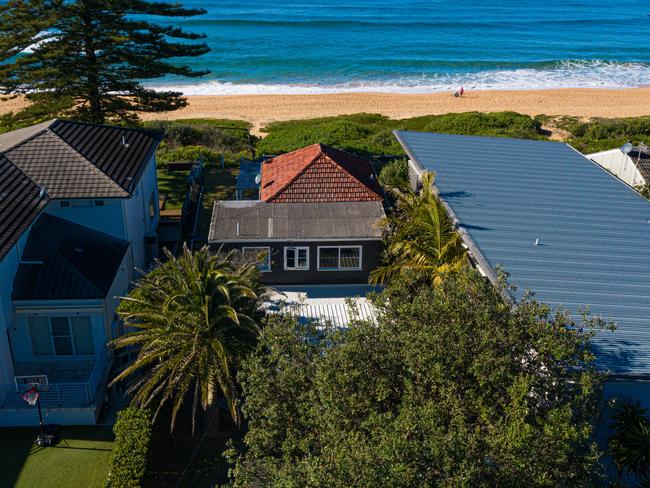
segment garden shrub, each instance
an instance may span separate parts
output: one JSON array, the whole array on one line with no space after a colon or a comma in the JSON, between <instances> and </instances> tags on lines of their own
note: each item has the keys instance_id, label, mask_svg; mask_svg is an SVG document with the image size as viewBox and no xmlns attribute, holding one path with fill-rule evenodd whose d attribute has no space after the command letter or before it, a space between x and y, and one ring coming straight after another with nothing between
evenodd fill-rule
<instances>
[{"instance_id":1,"label":"garden shrub","mask_svg":"<svg viewBox=\"0 0 650 488\"><path fill-rule=\"evenodd\" d=\"M388 189L401 188L407 188L409 185L409 177L408 164L405 159L398 159L400 160L395 160L388 163L381 169L379 176L379 180L382 185Z\"/></svg>"},{"instance_id":2,"label":"garden shrub","mask_svg":"<svg viewBox=\"0 0 650 488\"><path fill-rule=\"evenodd\" d=\"M108 478L105 485L106 488L131 488L143 486L147 474L149 451L152 433L151 421L148 411L131 407L127 407L119 412L117 421L114 427L114 431L116 438L113 451L113 456Z\"/></svg>"}]
</instances>

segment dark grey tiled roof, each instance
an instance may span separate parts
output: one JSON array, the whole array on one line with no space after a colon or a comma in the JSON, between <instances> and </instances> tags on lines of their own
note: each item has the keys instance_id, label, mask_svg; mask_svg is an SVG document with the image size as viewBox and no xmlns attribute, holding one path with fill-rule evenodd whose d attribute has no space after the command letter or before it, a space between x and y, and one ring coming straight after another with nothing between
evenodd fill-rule
<instances>
[{"instance_id":1,"label":"dark grey tiled roof","mask_svg":"<svg viewBox=\"0 0 650 488\"><path fill-rule=\"evenodd\" d=\"M381 231L374 224L385 215L382 203L377 201L369 202L297 203L270 203L254 201L217 201L214 205L209 235L209 242L229 242L287 240L352 239L381 239Z\"/></svg>"},{"instance_id":2,"label":"dark grey tiled roof","mask_svg":"<svg viewBox=\"0 0 650 488\"><path fill-rule=\"evenodd\" d=\"M87 124L68 121L53 120L0 135L0 260L36 217L50 198L126 198L133 192L147 164L161 140L161 134L145 130ZM43 194L39 200L33 196Z\"/></svg>"},{"instance_id":3,"label":"dark grey tiled roof","mask_svg":"<svg viewBox=\"0 0 650 488\"><path fill-rule=\"evenodd\" d=\"M33 226L28 239L15 279L12 298L16 300L94 299L102 299L106 297L129 245L127 242L74 223L44 213Z\"/></svg>"},{"instance_id":4,"label":"dark grey tiled roof","mask_svg":"<svg viewBox=\"0 0 650 488\"><path fill-rule=\"evenodd\" d=\"M103 172L109 178L130 194L135 188L146 165L162 138L162 133L147 130L88 124L65 121L54 121L50 128L53 133L73 149Z\"/></svg>"},{"instance_id":5,"label":"dark grey tiled roof","mask_svg":"<svg viewBox=\"0 0 650 488\"><path fill-rule=\"evenodd\" d=\"M518 288L514 298L519 298L525 289L534 290L538 299L553 306L564 306L577 315L580 306L590 306L591 313L616 322L618 330L597 332L593 342L600 367L617 375L650 377L650 202L602 168L564 143L450 135L399 131L398 137L412 159L423 168L437 172L436 186L442 199L452 210L466 241L484 257L488 272L502 264Z\"/></svg>"},{"instance_id":6,"label":"dark grey tiled roof","mask_svg":"<svg viewBox=\"0 0 650 488\"><path fill-rule=\"evenodd\" d=\"M51 198L97 198L128 197L129 194L114 181L54 134L48 130L8 151L5 156L12 161L24 173L39 184Z\"/></svg>"},{"instance_id":7,"label":"dark grey tiled roof","mask_svg":"<svg viewBox=\"0 0 650 488\"><path fill-rule=\"evenodd\" d=\"M41 197L41 189L28 177L0 153L0 260L17 241L25 230L47 204L49 199L44 193Z\"/></svg>"}]
</instances>

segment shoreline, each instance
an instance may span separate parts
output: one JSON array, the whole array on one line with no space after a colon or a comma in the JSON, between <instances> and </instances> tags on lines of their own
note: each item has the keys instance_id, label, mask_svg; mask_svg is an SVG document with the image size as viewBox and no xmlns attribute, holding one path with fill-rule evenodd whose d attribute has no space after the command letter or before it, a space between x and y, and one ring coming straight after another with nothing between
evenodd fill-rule
<instances>
[{"instance_id":1,"label":"shoreline","mask_svg":"<svg viewBox=\"0 0 650 488\"><path fill-rule=\"evenodd\" d=\"M371 92L293 95L188 95L188 107L172 112L149 114L141 114L142 120L178 120L192 118L236 119L247 121L252 124L254 132L258 133L261 128L272 122L333 116L358 113L378 113L394 119L449 113L477 111L482 112L511 111L533 116L537 115L614 118L650 115L650 87L619 89L599 88L524 90L501 90L467 91L463 97L456 98L450 93L434 93L422 94ZM20 109L27 104L21 99L0 102L0 115Z\"/></svg>"}]
</instances>

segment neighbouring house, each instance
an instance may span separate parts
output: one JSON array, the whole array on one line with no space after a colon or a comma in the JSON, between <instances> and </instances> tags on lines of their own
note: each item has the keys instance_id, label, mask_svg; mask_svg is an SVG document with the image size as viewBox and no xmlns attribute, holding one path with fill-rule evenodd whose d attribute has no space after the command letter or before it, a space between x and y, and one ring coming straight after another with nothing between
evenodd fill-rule
<instances>
[{"instance_id":1,"label":"neighbouring house","mask_svg":"<svg viewBox=\"0 0 650 488\"><path fill-rule=\"evenodd\" d=\"M578 317L580 308L587 305L593 314L616 323L616 331L598 331L592 340L598 367L608 374L607 395L624 394L638 398L650 408L650 201L565 143L397 131L396 135L409 157L414 181L423 170L436 171L436 189L479 270L493 282L497 281L497 266L502 266L518 289L511 293L516 301L528 288L536 293L536 298L555 307L565 307Z\"/></svg>"},{"instance_id":2,"label":"neighbouring house","mask_svg":"<svg viewBox=\"0 0 650 488\"><path fill-rule=\"evenodd\" d=\"M591 154L586 156L610 172L632 187L650 185L650 150L646 147L635 147L630 144L623 145L623 147Z\"/></svg>"},{"instance_id":3,"label":"neighbouring house","mask_svg":"<svg viewBox=\"0 0 650 488\"><path fill-rule=\"evenodd\" d=\"M37 415L20 397L29 383L41 382L41 401L46 423L91 424L96 422L104 399L104 389L112 357L105 344L123 331L115 313L119 296L125 294L136 275L136 268L146 269L156 252L156 232L159 216L155 153L162 135L149 131L55 120L0 135L0 425L32 425L38 422Z\"/></svg>"},{"instance_id":4,"label":"neighbouring house","mask_svg":"<svg viewBox=\"0 0 650 488\"><path fill-rule=\"evenodd\" d=\"M318 144L263 161L260 170L260 201L217 201L214 206L208 240L213 249L239 249L245 254L264 256L260 265L265 283L276 285L351 284L367 283L369 273L380 263L382 231L374 224L384 217L383 194L371 164L366 160L345 152Z\"/></svg>"}]
</instances>

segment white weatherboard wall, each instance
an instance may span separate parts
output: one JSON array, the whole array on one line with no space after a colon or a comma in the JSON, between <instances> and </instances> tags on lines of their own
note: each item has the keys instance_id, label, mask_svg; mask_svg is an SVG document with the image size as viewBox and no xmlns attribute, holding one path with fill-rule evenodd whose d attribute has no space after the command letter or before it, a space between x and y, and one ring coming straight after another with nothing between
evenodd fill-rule
<instances>
[{"instance_id":1,"label":"white weatherboard wall","mask_svg":"<svg viewBox=\"0 0 650 488\"><path fill-rule=\"evenodd\" d=\"M125 239L131 242L131 247L133 259L133 266L140 269L144 269L146 262L146 254L145 235L156 233L158 222L158 198L157 179L155 158L152 158L148 163L138 185L130 198L124 201L124 218L126 225L126 235ZM149 200L153 194L155 215L153 219L150 218L149 211Z\"/></svg>"},{"instance_id":2,"label":"white weatherboard wall","mask_svg":"<svg viewBox=\"0 0 650 488\"><path fill-rule=\"evenodd\" d=\"M587 157L601 166L629 185L633 187L650 183L645 181L633 162L628 155L624 154L619 148L587 155Z\"/></svg>"}]
</instances>

